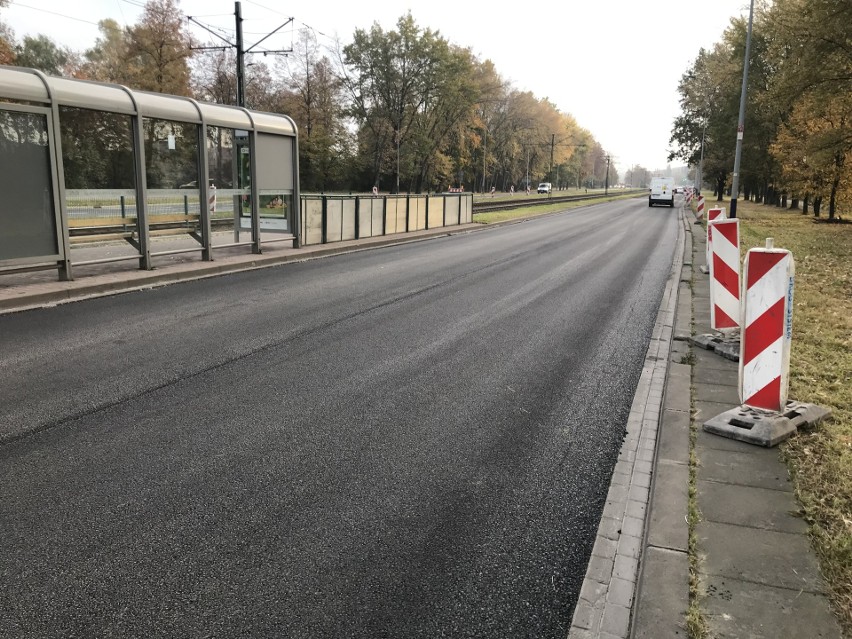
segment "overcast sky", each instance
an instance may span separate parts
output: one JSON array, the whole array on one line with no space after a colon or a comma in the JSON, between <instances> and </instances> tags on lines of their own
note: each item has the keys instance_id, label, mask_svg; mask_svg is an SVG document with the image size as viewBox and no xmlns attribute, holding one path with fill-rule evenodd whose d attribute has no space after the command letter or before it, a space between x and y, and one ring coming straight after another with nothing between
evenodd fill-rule
<instances>
[{"instance_id":1,"label":"overcast sky","mask_svg":"<svg viewBox=\"0 0 852 639\"><path fill-rule=\"evenodd\" d=\"M296 30L308 26L317 32L320 44L330 44L335 35L347 44L356 28L368 28L376 21L386 30L393 29L399 17L410 10L419 27L437 30L451 42L471 49L479 58L492 60L499 74L516 88L551 100L561 112L572 114L581 126L591 131L612 156L620 172L637 163L650 169L665 168L672 123L679 111L677 83L702 48L708 48L717 42L733 16L748 15L748 0L547 0L526 4L485 3L442 0L332 0L290 3L279 0L241 0L246 46L252 45L292 16L295 22L262 44L270 49L290 49ZM19 37L44 33L60 44L81 51L91 46L98 35L97 20L111 17L121 24L134 24L142 11L143 0L13 0L1 15ZM235 3L231 0L180 0L182 11L211 26L222 28L233 39ZM213 37L195 26L192 31L205 40Z\"/></svg>"}]
</instances>

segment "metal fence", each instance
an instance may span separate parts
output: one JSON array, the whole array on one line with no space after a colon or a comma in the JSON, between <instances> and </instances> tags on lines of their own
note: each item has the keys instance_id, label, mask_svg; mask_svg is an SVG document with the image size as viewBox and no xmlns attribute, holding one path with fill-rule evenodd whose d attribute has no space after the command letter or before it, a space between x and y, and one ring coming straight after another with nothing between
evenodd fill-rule
<instances>
[{"instance_id":1,"label":"metal fence","mask_svg":"<svg viewBox=\"0 0 852 639\"><path fill-rule=\"evenodd\" d=\"M301 195L300 235L303 245L322 244L460 225L472 222L473 199L471 193L448 193L429 195L351 195L347 196L325 195Z\"/></svg>"}]
</instances>

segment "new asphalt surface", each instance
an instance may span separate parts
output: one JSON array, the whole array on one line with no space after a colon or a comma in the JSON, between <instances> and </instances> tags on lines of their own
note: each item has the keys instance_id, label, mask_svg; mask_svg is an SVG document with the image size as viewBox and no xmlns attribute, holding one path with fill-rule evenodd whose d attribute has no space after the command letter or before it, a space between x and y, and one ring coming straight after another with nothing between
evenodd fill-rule
<instances>
[{"instance_id":1,"label":"new asphalt surface","mask_svg":"<svg viewBox=\"0 0 852 639\"><path fill-rule=\"evenodd\" d=\"M697 267L703 262L703 235L688 212L678 208L680 238L626 423L624 438L569 631L569 637L686 637L685 615L689 600L689 575L687 514L691 426L695 442L697 503L701 518L695 533L700 607L706 614L712 637L840 637L840 630L828 606L825 590L801 520L793 515L797 510L786 472L776 449L761 449L701 432L701 421L736 405L736 364L690 345L689 336L709 332L709 299L706 278ZM213 264L178 256L159 259L157 271L141 272L106 264L78 269L75 282L56 282L54 272L32 273L0 277L0 310L35 308L132 289L143 290L169 283L311 259L331 254L482 230L478 224L458 228L299 249L272 244L259 256L224 251ZM34 406L6 421L0 441L19 442L23 422L49 428L54 406ZM446 636L533 636L496 621L473 632L462 627ZM80 416L108 407L74 405L73 378L69 378L62 408ZM468 500L460 500L453 515L443 520L442 526L458 526L458 520L477 515L477 508ZM363 615L371 606L366 590L362 599L328 616ZM314 571L299 578L309 584L319 571L332 570L336 562L320 562ZM251 579L271 579L281 567L269 566ZM127 575L127 570L105 564L99 568L106 575ZM83 464L88 454L69 445L69 457ZM421 629L445 611L424 610ZM247 531L254 523L250 512L234 511L231 516L244 518ZM372 619L373 628L394 628L389 619ZM335 636L329 627L316 626L314 636ZM186 447L200 444L179 439L161 445ZM131 636L121 625L111 628L113 636ZM518 583L515 592L521 600L530 583ZM0 635L16 636L11 626L0 624ZM117 401L126 389L106 387ZM224 636L224 627L208 626L206 631ZM97 537L79 539L80 544L102 543ZM423 593L412 590L406 597L416 601ZM490 580L512 579L511 575L494 574ZM26 357L27 345L23 343L16 357ZM412 317L411 321L441 321L436 318ZM172 410L179 411L182 403L179 393ZM214 381L200 371L198 382ZM55 534L61 535L62 522L57 520ZM147 460L135 470L144 475ZM192 596L202 598L210 594L199 590ZM307 453L305 464L319 461ZM50 544L35 547L51 553ZM313 595L321 600L328 595L318 591ZM70 618L89 618L84 611ZM145 530L134 532L145 542ZM181 343L168 345L180 353ZM145 599L150 593L129 593ZM364 567L352 566L353 576ZM436 575L447 568L435 565ZM228 418L239 424L237 413ZM265 365L276 366L274 356ZM203 626L188 634L203 633ZM404 579L396 587L406 590ZM234 372L251 376L251 370Z\"/></svg>"},{"instance_id":2,"label":"new asphalt surface","mask_svg":"<svg viewBox=\"0 0 852 639\"><path fill-rule=\"evenodd\" d=\"M5 384L0 420L5 442L0 449L0 535L5 540L0 552L0 636L55 636L522 636L566 636L664 289L669 281L678 225L670 210L649 210L636 200L593 206L516 225L306 261L306 250L291 264L0 316Z\"/></svg>"}]
</instances>

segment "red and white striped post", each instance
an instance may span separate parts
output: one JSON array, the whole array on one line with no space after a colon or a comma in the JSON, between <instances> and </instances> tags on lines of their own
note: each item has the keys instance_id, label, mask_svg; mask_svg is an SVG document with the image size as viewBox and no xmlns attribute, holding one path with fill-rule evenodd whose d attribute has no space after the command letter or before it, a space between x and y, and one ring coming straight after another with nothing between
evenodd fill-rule
<instances>
[{"instance_id":1,"label":"red and white striped post","mask_svg":"<svg viewBox=\"0 0 852 639\"><path fill-rule=\"evenodd\" d=\"M696 217L699 221L703 217L705 204L704 201L704 197L701 195L699 195L697 201Z\"/></svg>"},{"instance_id":2,"label":"red and white striped post","mask_svg":"<svg viewBox=\"0 0 852 639\"><path fill-rule=\"evenodd\" d=\"M783 412L787 402L790 349L792 330L793 297L795 266L792 255L788 250L772 248L772 240L768 238L766 249L749 249L744 266L743 319L739 369L740 399L744 405L768 411Z\"/></svg>"},{"instance_id":3,"label":"red and white striped post","mask_svg":"<svg viewBox=\"0 0 852 639\"><path fill-rule=\"evenodd\" d=\"M726 219L726 210L723 206L722 208L710 208L707 212L706 246L706 260L708 271L709 273L710 264L712 257L712 237L710 231L712 223L717 220Z\"/></svg>"},{"instance_id":4,"label":"red and white striped post","mask_svg":"<svg viewBox=\"0 0 852 639\"><path fill-rule=\"evenodd\" d=\"M740 256L739 219L720 219L708 225L712 242L712 256L709 264L710 274L711 328L715 330L736 329L740 327Z\"/></svg>"},{"instance_id":5,"label":"red and white striped post","mask_svg":"<svg viewBox=\"0 0 852 639\"><path fill-rule=\"evenodd\" d=\"M211 213L215 213L216 209L216 204L217 200L216 189L215 185L210 185L210 194L208 199L209 211Z\"/></svg>"}]
</instances>

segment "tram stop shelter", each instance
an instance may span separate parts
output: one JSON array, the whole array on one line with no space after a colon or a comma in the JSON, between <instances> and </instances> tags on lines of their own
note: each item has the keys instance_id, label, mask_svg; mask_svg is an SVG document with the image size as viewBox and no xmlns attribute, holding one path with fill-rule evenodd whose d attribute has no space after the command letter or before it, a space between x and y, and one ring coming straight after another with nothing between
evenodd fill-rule
<instances>
[{"instance_id":1,"label":"tram stop shelter","mask_svg":"<svg viewBox=\"0 0 852 639\"><path fill-rule=\"evenodd\" d=\"M37 70L0 65L0 273L57 268L60 281L73 279L73 265L136 259L141 269L152 269L156 256L197 251L201 260L212 260L217 248L244 246L253 253L260 253L264 242L289 242L299 247L298 129L288 116L199 101L185 97L132 90L120 85L46 76ZM108 241L117 242L119 249L95 260L75 260L75 248Z\"/></svg>"}]
</instances>

